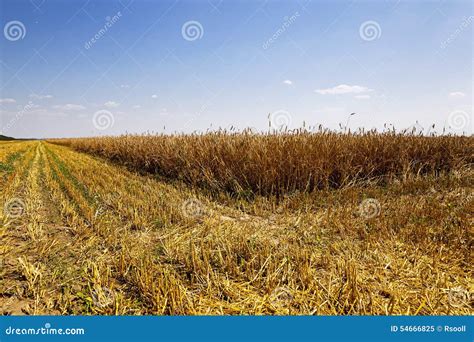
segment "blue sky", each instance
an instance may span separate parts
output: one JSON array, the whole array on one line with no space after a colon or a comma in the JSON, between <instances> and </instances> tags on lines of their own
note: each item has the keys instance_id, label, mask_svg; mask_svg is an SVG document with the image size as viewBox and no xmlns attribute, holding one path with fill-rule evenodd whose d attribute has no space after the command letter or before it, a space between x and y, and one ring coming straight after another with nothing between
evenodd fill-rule
<instances>
[{"instance_id":1,"label":"blue sky","mask_svg":"<svg viewBox=\"0 0 474 342\"><path fill-rule=\"evenodd\" d=\"M445 125L450 132L472 134L473 130L473 12L470 1L174 1L0 0L0 23L3 33L0 40L0 133L20 137L54 137L108 135L148 132L189 132L228 127L267 129L270 120L274 128L285 124L292 128L319 125L334 129L346 124L350 113L355 112L348 125L352 130L359 127L383 129L384 124L391 124L400 129L415 126L427 130L434 122L439 133Z\"/></svg>"}]
</instances>

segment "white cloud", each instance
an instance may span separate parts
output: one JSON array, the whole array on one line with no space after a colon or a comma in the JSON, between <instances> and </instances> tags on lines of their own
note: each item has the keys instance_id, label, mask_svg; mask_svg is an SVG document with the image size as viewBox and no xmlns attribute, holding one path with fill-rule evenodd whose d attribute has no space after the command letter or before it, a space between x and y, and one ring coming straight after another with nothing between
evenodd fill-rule
<instances>
[{"instance_id":1,"label":"white cloud","mask_svg":"<svg viewBox=\"0 0 474 342\"><path fill-rule=\"evenodd\" d=\"M28 113L41 114L45 114L49 112L45 109L41 108L35 108L30 111L28 111Z\"/></svg>"},{"instance_id":2,"label":"white cloud","mask_svg":"<svg viewBox=\"0 0 474 342\"><path fill-rule=\"evenodd\" d=\"M120 84L120 87L126 89L130 88L130 85L126 84L122 84L121 86Z\"/></svg>"},{"instance_id":3,"label":"white cloud","mask_svg":"<svg viewBox=\"0 0 474 342\"><path fill-rule=\"evenodd\" d=\"M142 107L139 105L135 105L131 108L135 109L139 109Z\"/></svg>"},{"instance_id":4,"label":"white cloud","mask_svg":"<svg viewBox=\"0 0 474 342\"><path fill-rule=\"evenodd\" d=\"M283 83L287 85L293 85L293 82L290 80L284 80Z\"/></svg>"},{"instance_id":5,"label":"white cloud","mask_svg":"<svg viewBox=\"0 0 474 342\"><path fill-rule=\"evenodd\" d=\"M12 98L1 98L0 100L0 104L3 103L16 103L16 100Z\"/></svg>"},{"instance_id":6,"label":"white cloud","mask_svg":"<svg viewBox=\"0 0 474 342\"><path fill-rule=\"evenodd\" d=\"M371 97L370 95L355 95L354 98L363 100L368 99L372 98Z\"/></svg>"},{"instance_id":7,"label":"white cloud","mask_svg":"<svg viewBox=\"0 0 474 342\"><path fill-rule=\"evenodd\" d=\"M151 96L151 98L156 99L158 98L158 95L154 94Z\"/></svg>"},{"instance_id":8,"label":"white cloud","mask_svg":"<svg viewBox=\"0 0 474 342\"><path fill-rule=\"evenodd\" d=\"M115 108L119 106L120 104L116 102L112 101L107 101L108 102L104 103L104 106L108 108Z\"/></svg>"},{"instance_id":9,"label":"white cloud","mask_svg":"<svg viewBox=\"0 0 474 342\"><path fill-rule=\"evenodd\" d=\"M354 85L350 85L342 84L331 88L321 89L315 90L315 92L320 94L323 95L330 95L347 94L352 93L356 94L368 92L373 91L373 89L368 88L364 86Z\"/></svg>"},{"instance_id":10,"label":"white cloud","mask_svg":"<svg viewBox=\"0 0 474 342\"><path fill-rule=\"evenodd\" d=\"M63 105L56 105L52 107L55 109L67 111L78 111L86 109L84 106L76 104L67 104Z\"/></svg>"},{"instance_id":11,"label":"white cloud","mask_svg":"<svg viewBox=\"0 0 474 342\"><path fill-rule=\"evenodd\" d=\"M449 97L454 98L462 98L466 96L466 94L462 92L451 92L450 94L449 92Z\"/></svg>"},{"instance_id":12,"label":"white cloud","mask_svg":"<svg viewBox=\"0 0 474 342\"><path fill-rule=\"evenodd\" d=\"M34 94L30 94L29 97L35 99L39 100L46 99L51 99L54 97L51 95L42 95Z\"/></svg>"}]
</instances>

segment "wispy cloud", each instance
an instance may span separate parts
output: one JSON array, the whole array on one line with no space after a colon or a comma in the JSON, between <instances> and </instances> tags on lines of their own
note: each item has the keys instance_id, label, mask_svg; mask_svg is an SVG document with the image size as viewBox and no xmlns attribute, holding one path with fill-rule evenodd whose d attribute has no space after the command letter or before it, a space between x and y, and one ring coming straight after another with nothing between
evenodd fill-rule
<instances>
[{"instance_id":1,"label":"wispy cloud","mask_svg":"<svg viewBox=\"0 0 474 342\"><path fill-rule=\"evenodd\" d=\"M329 95L350 94L356 94L370 92L374 90L369 88L368 87L356 85L350 85L342 84L331 88L322 89L318 89L314 91L317 93L323 95Z\"/></svg>"},{"instance_id":2,"label":"wispy cloud","mask_svg":"<svg viewBox=\"0 0 474 342\"><path fill-rule=\"evenodd\" d=\"M33 109L28 112L28 113L33 114L37 114L48 115L51 113L46 110L46 109L34 106Z\"/></svg>"},{"instance_id":3,"label":"wispy cloud","mask_svg":"<svg viewBox=\"0 0 474 342\"><path fill-rule=\"evenodd\" d=\"M158 98L158 95L154 94L151 96L151 98L156 99Z\"/></svg>"},{"instance_id":4,"label":"wispy cloud","mask_svg":"<svg viewBox=\"0 0 474 342\"><path fill-rule=\"evenodd\" d=\"M41 105L32 103L31 101L29 104L29 108L32 109L37 109L41 108Z\"/></svg>"},{"instance_id":5,"label":"wispy cloud","mask_svg":"<svg viewBox=\"0 0 474 342\"><path fill-rule=\"evenodd\" d=\"M106 101L108 102L104 103L104 106L108 108L116 108L120 106L120 103L119 103L112 101Z\"/></svg>"},{"instance_id":6,"label":"wispy cloud","mask_svg":"<svg viewBox=\"0 0 474 342\"><path fill-rule=\"evenodd\" d=\"M284 79L283 84L289 85L293 85L293 82L290 80L285 80Z\"/></svg>"},{"instance_id":7,"label":"wispy cloud","mask_svg":"<svg viewBox=\"0 0 474 342\"><path fill-rule=\"evenodd\" d=\"M130 85L126 84L122 84L121 86L120 84L120 88L126 89L130 88Z\"/></svg>"},{"instance_id":8,"label":"wispy cloud","mask_svg":"<svg viewBox=\"0 0 474 342\"><path fill-rule=\"evenodd\" d=\"M76 104L67 104L63 105L56 105L52 107L55 109L67 111L78 111L86 109L84 106Z\"/></svg>"},{"instance_id":9,"label":"wispy cloud","mask_svg":"<svg viewBox=\"0 0 474 342\"><path fill-rule=\"evenodd\" d=\"M131 108L136 109L140 109L141 107L141 105L135 105Z\"/></svg>"},{"instance_id":10,"label":"wispy cloud","mask_svg":"<svg viewBox=\"0 0 474 342\"><path fill-rule=\"evenodd\" d=\"M355 95L354 98L362 100L370 99L372 97L369 95Z\"/></svg>"},{"instance_id":11,"label":"wispy cloud","mask_svg":"<svg viewBox=\"0 0 474 342\"><path fill-rule=\"evenodd\" d=\"M12 98L1 98L0 100L0 104L5 103L16 103L16 100Z\"/></svg>"},{"instance_id":12,"label":"wispy cloud","mask_svg":"<svg viewBox=\"0 0 474 342\"><path fill-rule=\"evenodd\" d=\"M34 94L30 94L29 96L30 98L39 100L46 99L51 99L54 97L51 95L44 95Z\"/></svg>"},{"instance_id":13,"label":"wispy cloud","mask_svg":"<svg viewBox=\"0 0 474 342\"><path fill-rule=\"evenodd\" d=\"M453 92L449 93L449 97L454 98L462 98L466 96L466 94L462 92L456 91L458 92Z\"/></svg>"}]
</instances>

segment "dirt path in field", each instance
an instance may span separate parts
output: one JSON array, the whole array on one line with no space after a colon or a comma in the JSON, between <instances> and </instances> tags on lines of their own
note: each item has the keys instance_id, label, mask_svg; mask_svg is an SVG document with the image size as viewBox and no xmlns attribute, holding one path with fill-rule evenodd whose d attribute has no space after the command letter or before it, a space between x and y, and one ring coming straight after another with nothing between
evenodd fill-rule
<instances>
[{"instance_id":1,"label":"dirt path in field","mask_svg":"<svg viewBox=\"0 0 474 342\"><path fill-rule=\"evenodd\" d=\"M59 171L56 164L47 154L43 144L36 144L29 152L23 161L15 165L15 171L7 183L12 184L6 201L13 200L19 202L23 213L17 217L9 219L2 232L2 246L8 246L2 255L2 281L0 287L0 314L7 315L30 314L65 314L84 311L84 306L91 306L94 294L100 295L89 288L89 284L84 280L92 270L88 269L85 261L101 257L97 247L101 236L91 235L88 227L78 225L76 220L81 220L81 213L72 218L70 209L75 206L68 196L66 187L52 179Z\"/></svg>"},{"instance_id":2,"label":"dirt path in field","mask_svg":"<svg viewBox=\"0 0 474 342\"><path fill-rule=\"evenodd\" d=\"M27 226L28 222L25 216L26 208L25 196L26 190L26 180L31 171L34 156L33 147L31 147L26 154L15 163L13 163L8 171L4 176L5 181L2 194L4 206L3 211L3 225L1 234L2 254L2 280L0 290L0 308L2 314L23 314L28 312L30 305L33 305L32 301L25 296L25 292L27 288L27 281L23 274L19 260L20 257L29 255L29 245L26 237L27 233ZM11 213L13 217L5 217L6 211Z\"/></svg>"},{"instance_id":3,"label":"dirt path in field","mask_svg":"<svg viewBox=\"0 0 474 342\"><path fill-rule=\"evenodd\" d=\"M1 288L0 299L0 314L16 315L21 314L57 314L61 313L56 307L55 298L60 298L61 285L75 280L64 277L58 282L58 265L66 265L73 267L75 260L67 250L75 243L69 227L63 225L59 209L52 199L45 182L45 158L43 149L41 145L37 144L32 148L34 151L24 163L29 166L20 173L14 173L19 185L11 192L10 197L21 202L24 211L21 216L13 219L8 223L2 242L8 245L8 251L4 254L3 283L8 286ZM21 170L24 164L19 164L15 169Z\"/></svg>"}]
</instances>

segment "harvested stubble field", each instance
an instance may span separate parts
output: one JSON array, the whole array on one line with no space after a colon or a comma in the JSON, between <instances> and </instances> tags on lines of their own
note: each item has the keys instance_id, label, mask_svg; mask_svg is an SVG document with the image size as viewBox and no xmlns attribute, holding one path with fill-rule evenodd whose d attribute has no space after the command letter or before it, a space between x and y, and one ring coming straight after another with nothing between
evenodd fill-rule
<instances>
[{"instance_id":1,"label":"harvested stubble field","mask_svg":"<svg viewBox=\"0 0 474 342\"><path fill-rule=\"evenodd\" d=\"M134 136L0 143L1 231L0 307L3 314L315 314L404 314L413 315L472 314L472 252L474 139L470 137L428 137L370 133L361 135L295 133L283 135L227 134L223 132L198 136Z\"/></svg>"}]
</instances>

